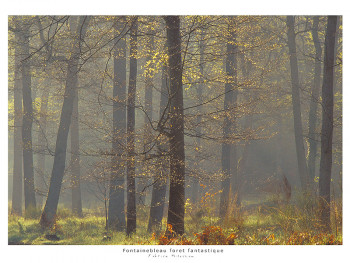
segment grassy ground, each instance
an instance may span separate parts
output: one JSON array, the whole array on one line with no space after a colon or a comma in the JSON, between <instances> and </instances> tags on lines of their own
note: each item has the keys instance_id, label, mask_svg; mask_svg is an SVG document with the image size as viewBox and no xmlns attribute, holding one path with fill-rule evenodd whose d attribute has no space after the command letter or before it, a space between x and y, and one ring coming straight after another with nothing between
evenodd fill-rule
<instances>
[{"instance_id":1,"label":"grassy ground","mask_svg":"<svg viewBox=\"0 0 350 263\"><path fill-rule=\"evenodd\" d=\"M342 240L340 204L334 204L332 210L332 225L333 233L328 234L322 233L319 223L311 204L295 205L277 205L271 201L259 204L252 201L244 204L242 210L231 208L228 217L221 221L214 217L204 216L197 216L197 211L188 206L186 210L185 226L186 232L182 239L169 240L162 236L153 235L146 232L148 220L146 210L140 208L138 215L137 233L128 238L124 233L110 232L106 233L104 216L96 215L96 211L84 210L85 218L79 218L72 216L68 209L60 208L58 212L58 221L51 230L42 230L38 224L40 213L32 213L31 218L27 218L9 215L8 222L8 236L9 244L26 244L43 245L47 244L76 245L90 244L95 245L135 245L142 244L146 245L167 244L255 244L341 244ZM50 240L52 236L60 240ZM166 223L164 219L164 231Z\"/></svg>"}]
</instances>

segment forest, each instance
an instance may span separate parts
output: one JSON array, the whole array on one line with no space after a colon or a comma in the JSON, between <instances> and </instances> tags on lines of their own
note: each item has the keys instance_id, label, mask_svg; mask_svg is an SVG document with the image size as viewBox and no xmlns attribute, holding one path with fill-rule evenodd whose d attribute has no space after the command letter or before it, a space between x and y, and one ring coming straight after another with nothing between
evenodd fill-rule
<instances>
[{"instance_id":1,"label":"forest","mask_svg":"<svg viewBox=\"0 0 350 263\"><path fill-rule=\"evenodd\" d=\"M84 245L343 245L342 116L342 59L343 53L342 16L249 16L193 15L151 16L131 15L119 16L9 15L8 20L8 245L15 245Z\"/></svg>"}]
</instances>

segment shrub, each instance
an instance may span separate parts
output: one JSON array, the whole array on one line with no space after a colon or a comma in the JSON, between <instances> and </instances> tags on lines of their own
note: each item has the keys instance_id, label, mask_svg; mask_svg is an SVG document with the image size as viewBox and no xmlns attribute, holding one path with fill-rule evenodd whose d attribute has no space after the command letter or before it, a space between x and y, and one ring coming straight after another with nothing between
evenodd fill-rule
<instances>
[{"instance_id":1,"label":"shrub","mask_svg":"<svg viewBox=\"0 0 350 263\"><path fill-rule=\"evenodd\" d=\"M333 234L327 234L323 233L315 234L304 232L294 232L289 238L287 242L288 245L304 245L308 244L323 245L341 245L342 243L341 241L337 240Z\"/></svg>"},{"instance_id":2,"label":"shrub","mask_svg":"<svg viewBox=\"0 0 350 263\"><path fill-rule=\"evenodd\" d=\"M236 233L231 233L230 235L226 237L223 233L222 228L217 226L209 226L205 227L202 233L196 233L195 235L197 239L198 244L201 245L234 245L234 242L237 237Z\"/></svg>"}]
</instances>

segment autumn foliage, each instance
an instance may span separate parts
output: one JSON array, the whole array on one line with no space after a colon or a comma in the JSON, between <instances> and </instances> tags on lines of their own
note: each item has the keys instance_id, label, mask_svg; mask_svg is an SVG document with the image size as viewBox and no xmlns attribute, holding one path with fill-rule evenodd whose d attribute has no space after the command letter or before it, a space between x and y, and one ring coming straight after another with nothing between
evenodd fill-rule
<instances>
[{"instance_id":1,"label":"autumn foliage","mask_svg":"<svg viewBox=\"0 0 350 263\"><path fill-rule=\"evenodd\" d=\"M198 243L201 245L234 245L234 241L237 237L235 233L232 233L228 236L227 237L224 235L221 227L213 226L209 226L205 227L202 233L196 234L195 235L197 238Z\"/></svg>"},{"instance_id":2,"label":"autumn foliage","mask_svg":"<svg viewBox=\"0 0 350 263\"><path fill-rule=\"evenodd\" d=\"M194 233L195 239L191 240L183 236L177 236L173 235L165 234L159 237L158 242L159 245L234 245L237 237L236 233L232 233L227 236L224 234L222 228L217 226L208 226L203 228L203 231L199 233ZM166 231L171 233L172 229L171 225L168 225L168 231ZM155 234L153 234L152 238L155 238Z\"/></svg>"},{"instance_id":3,"label":"autumn foliage","mask_svg":"<svg viewBox=\"0 0 350 263\"><path fill-rule=\"evenodd\" d=\"M338 241L333 234L320 233L315 235L314 235L310 233L303 232L299 232L299 233L296 232L292 234L287 242L288 245L305 245L309 244L324 245L340 245L343 243L339 241Z\"/></svg>"}]
</instances>

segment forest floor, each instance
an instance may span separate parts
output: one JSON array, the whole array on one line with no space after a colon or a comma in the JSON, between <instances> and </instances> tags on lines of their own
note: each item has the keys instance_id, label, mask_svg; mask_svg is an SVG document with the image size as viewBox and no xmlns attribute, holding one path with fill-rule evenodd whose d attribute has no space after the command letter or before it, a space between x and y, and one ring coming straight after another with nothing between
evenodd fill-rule
<instances>
[{"instance_id":1,"label":"forest floor","mask_svg":"<svg viewBox=\"0 0 350 263\"><path fill-rule=\"evenodd\" d=\"M231 208L226 218L220 221L217 217L204 216L213 213L208 207L199 211L192 208L190 204L186 204L185 233L184 237L169 239L161 234L147 233L148 216L145 208L139 208L138 213L137 232L128 238L124 233L110 231L106 232L105 225L105 218L95 210L84 210L84 218L74 217L68 209L61 207L58 211L58 218L53 228L44 231L39 225L40 212L34 213L28 218L21 217L9 214L8 223L8 244L22 244L43 245L47 244L66 245L146 245L169 244L200 245L207 244L214 245L226 244L247 245L326 244L342 244L342 217L340 201L332 205L332 233L323 233L315 212L311 203L305 203L301 205L291 204L279 204L272 202L258 203L244 201L240 210ZM166 218L163 219L163 233L165 232Z\"/></svg>"}]
</instances>

